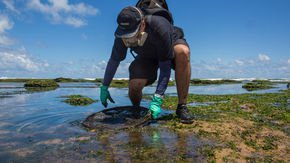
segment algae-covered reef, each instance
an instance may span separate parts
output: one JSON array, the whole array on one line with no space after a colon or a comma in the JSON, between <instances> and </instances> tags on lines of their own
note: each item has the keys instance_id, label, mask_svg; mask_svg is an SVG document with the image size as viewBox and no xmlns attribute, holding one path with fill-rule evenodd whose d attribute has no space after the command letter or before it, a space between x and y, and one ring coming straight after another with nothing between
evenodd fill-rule
<instances>
[{"instance_id":1,"label":"algae-covered reef","mask_svg":"<svg viewBox=\"0 0 290 163\"><path fill-rule=\"evenodd\" d=\"M74 106L84 106L89 105L97 101L95 100L94 100L88 97L80 95L71 95L67 96L62 96L62 98L68 98L62 102L64 102Z\"/></svg>"},{"instance_id":2,"label":"algae-covered reef","mask_svg":"<svg viewBox=\"0 0 290 163\"><path fill-rule=\"evenodd\" d=\"M285 90L278 93L256 94L215 95L200 95L192 94L188 96L189 110L194 116L194 124L181 124L174 113L163 116L158 120L157 125L148 126L141 128L133 128L120 133L116 132L105 132L92 131L101 134L87 140L80 142L83 146L90 145L98 140L106 150L102 149L93 149L88 152L90 157L97 159L107 159L113 162L120 159L126 161L130 160L134 162L166 162L170 161L175 162L290 162L290 141L289 143L290 128L290 90ZM163 108L175 111L178 101L177 97L170 96L165 98Z\"/></svg>"},{"instance_id":3,"label":"algae-covered reef","mask_svg":"<svg viewBox=\"0 0 290 163\"><path fill-rule=\"evenodd\" d=\"M53 80L57 82L63 83L70 82L97 82L93 80L82 79L78 79L70 78L58 77L60 78L50 79L46 79L38 78L40 79L35 78L31 79L32 78L24 78L8 79L0 79L0 82L27 82L33 80Z\"/></svg>"},{"instance_id":4,"label":"algae-covered reef","mask_svg":"<svg viewBox=\"0 0 290 163\"><path fill-rule=\"evenodd\" d=\"M111 81L110 86L110 87L119 88L128 88L129 84L129 80L125 79L121 79L119 80L115 79ZM98 84L102 84L103 80L104 79L98 78L97 78L93 81L96 82Z\"/></svg>"},{"instance_id":5,"label":"algae-covered reef","mask_svg":"<svg viewBox=\"0 0 290 163\"><path fill-rule=\"evenodd\" d=\"M190 85L202 85L219 84L234 84L241 83L241 81L230 80L226 79L222 80L205 80L197 79L193 79L191 80L190 81ZM121 88L129 87L128 86L129 80L113 80L111 83L110 87ZM168 86L174 86L176 85L176 81L174 79L173 81L169 81ZM101 81L100 79L96 79L96 82L100 82Z\"/></svg>"},{"instance_id":6,"label":"algae-covered reef","mask_svg":"<svg viewBox=\"0 0 290 163\"><path fill-rule=\"evenodd\" d=\"M191 125L185 125L178 122L174 115L171 115L163 118L164 122L163 126L182 132L191 133L198 136L202 139L207 140L216 141L220 145L214 146L202 146L199 150L207 159L208 161L235 162L243 161L258 162L290 162L290 153L289 155L290 145L289 139L290 131L290 101L290 90L279 93L255 94L225 95L195 95L193 94L189 96L189 103L206 103L209 105L198 105L188 107L195 117L195 122ZM166 97L163 108L175 109L177 101L177 97Z\"/></svg>"},{"instance_id":7,"label":"algae-covered reef","mask_svg":"<svg viewBox=\"0 0 290 163\"><path fill-rule=\"evenodd\" d=\"M56 88L60 86L53 80L48 79L44 80L44 79L42 80L31 80L27 81L24 85L25 88Z\"/></svg>"},{"instance_id":8,"label":"algae-covered reef","mask_svg":"<svg viewBox=\"0 0 290 163\"><path fill-rule=\"evenodd\" d=\"M120 88L124 88L128 87L129 83L129 80L113 80L110 85L110 87Z\"/></svg>"},{"instance_id":9,"label":"algae-covered reef","mask_svg":"<svg viewBox=\"0 0 290 163\"><path fill-rule=\"evenodd\" d=\"M252 82L244 84L242 87L243 88L249 91L260 90L264 89L268 89L273 88L273 83L269 82L271 81L263 80L253 80Z\"/></svg>"},{"instance_id":10,"label":"algae-covered reef","mask_svg":"<svg viewBox=\"0 0 290 163\"><path fill-rule=\"evenodd\" d=\"M43 79L39 80L35 79L31 79L31 80L26 81L24 85L25 89L29 92L36 92L51 91L57 89L59 87L58 83L53 80L49 79Z\"/></svg>"},{"instance_id":11,"label":"algae-covered reef","mask_svg":"<svg viewBox=\"0 0 290 163\"><path fill-rule=\"evenodd\" d=\"M26 82L32 79L0 79L0 82Z\"/></svg>"},{"instance_id":12,"label":"algae-covered reef","mask_svg":"<svg viewBox=\"0 0 290 163\"><path fill-rule=\"evenodd\" d=\"M197 79L193 79L191 80L190 81L190 85L203 85L218 84L234 84L241 83L241 81L231 80L227 79L219 80L207 80Z\"/></svg>"},{"instance_id":13,"label":"algae-covered reef","mask_svg":"<svg viewBox=\"0 0 290 163\"><path fill-rule=\"evenodd\" d=\"M60 77L58 78L52 79L55 81L61 83L78 82L95 82L92 80L81 79L77 79L69 78Z\"/></svg>"},{"instance_id":14,"label":"algae-covered reef","mask_svg":"<svg viewBox=\"0 0 290 163\"><path fill-rule=\"evenodd\" d=\"M97 78L93 81L97 83L102 83L103 79L101 78Z\"/></svg>"}]
</instances>

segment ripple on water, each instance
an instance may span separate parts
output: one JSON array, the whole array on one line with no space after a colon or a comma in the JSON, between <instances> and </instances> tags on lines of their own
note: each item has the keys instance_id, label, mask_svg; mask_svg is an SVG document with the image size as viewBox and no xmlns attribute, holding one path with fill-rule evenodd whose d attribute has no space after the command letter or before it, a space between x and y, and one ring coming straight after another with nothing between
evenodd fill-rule
<instances>
[{"instance_id":1,"label":"ripple on water","mask_svg":"<svg viewBox=\"0 0 290 163\"><path fill-rule=\"evenodd\" d=\"M38 131L45 131L51 127L52 126L57 125L61 125L68 124L75 119L75 116L83 114L83 111L64 111L62 112L55 112L43 113L35 115L27 116L23 119L19 121L14 125L12 130L14 130L18 133L26 133Z\"/></svg>"}]
</instances>

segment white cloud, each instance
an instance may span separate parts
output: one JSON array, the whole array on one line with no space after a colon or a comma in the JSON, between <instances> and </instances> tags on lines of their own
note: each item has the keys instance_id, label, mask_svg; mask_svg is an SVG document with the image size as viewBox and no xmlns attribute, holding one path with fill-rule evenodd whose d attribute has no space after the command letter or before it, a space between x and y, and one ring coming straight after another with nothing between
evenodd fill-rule
<instances>
[{"instance_id":1,"label":"white cloud","mask_svg":"<svg viewBox=\"0 0 290 163\"><path fill-rule=\"evenodd\" d=\"M266 64L263 62L256 62L250 58L246 58L248 59L237 59L230 62L218 62L217 60L209 61L195 61L191 63L192 73L192 78L247 78L251 77L258 78L289 78L290 68L290 64L286 62L285 61L285 60L277 62L268 62L270 63ZM238 65L242 65L243 66L238 66Z\"/></svg>"},{"instance_id":2,"label":"white cloud","mask_svg":"<svg viewBox=\"0 0 290 163\"><path fill-rule=\"evenodd\" d=\"M66 17L65 24L70 25L75 27L79 27L87 25L88 24L81 19L73 17L68 17L67 19Z\"/></svg>"},{"instance_id":3,"label":"white cloud","mask_svg":"<svg viewBox=\"0 0 290 163\"><path fill-rule=\"evenodd\" d=\"M278 70L283 71L289 70L289 67L283 66L285 67L279 67Z\"/></svg>"},{"instance_id":4,"label":"white cloud","mask_svg":"<svg viewBox=\"0 0 290 163\"><path fill-rule=\"evenodd\" d=\"M6 46L14 44L16 42L14 40L4 35L1 35L0 33L0 45L2 45Z\"/></svg>"},{"instance_id":5,"label":"white cloud","mask_svg":"<svg viewBox=\"0 0 290 163\"><path fill-rule=\"evenodd\" d=\"M290 59L288 59L288 64L290 64Z\"/></svg>"},{"instance_id":6,"label":"white cloud","mask_svg":"<svg viewBox=\"0 0 290 163\"><path fill-rule=\"evenodd\" d=\"M235 63L240 66L244 65L244 62L240 60L235 60Z\"/></svg>"},{"instance_id":7,"label":"white cloud","mask_svg":"<svg viewBox=\"0 0 290 163\"><path fill-rule=\"evenodd\" d=\"M1 15L0 13L0 45L5 45L3 46L12 45L14 42L15 41L7 36L6 35L6 31L7 31L13 28L13 21L12 23L6 15Z\"/></svg>"},{"instance_id":8,"label":"white cloud","mask_svg":"<svg viewBox=\"0 0 290 163\"><path fill-rule=\"evenodd\" d=\"M1 15L0 13L0 34L6 33L4 32L13 28L13 24L6 15Z\"/></svg>"},{"instance_id":9,"label":"white cloud","mask_svg":"<svg viewBox=\"0 0 290 163\"><path fill-rule=\"evenodd\" d=\"M208 64L207 66L206 64L204 68L211 71L215 71L219 69L218 67L214 65Z\"/></svg>"},{"instance_id":10,"label":"white cloud","mask_svg":"<svg viewBox=\"0 0 290 163\"><path fill-rule=\"evenodd\" d=\"M0 49L0 72L3 71L30 71L34 72L42 70L42 68L48 67L49 66L48 63L44 63L31 58L27 53L25 49L26 48L22 48L18 50L6 49Z\"/></svg>"},{"instance_id":11,"label":"white cloud","mask_svg":"<svg viewBox=\"0 0 290 163\"><path fill-rule=\"evenodd\" d=\"M3 0L3 2L7 9L11 10L11 11L16 13L19 14L21 13L16 9L14 5L14 1L12 0Z\"/></svg>"},{"instance_id":12,"label":"white cloud","mask_svg":"<svg viewBox=\"0 0 290 163\"><path fill-rule=\"evenodd\" d=\"M246 60L247 64L251 65L255 64L255 61L253 60L247 60L247 62Z\"/></svg>"},{"instance_id":13,"label":"white cloud","mask_svg":"<svg viewBox=\"0 0 290 163\"><path fill-rule=\"evenodd\" d=\"M91 68L87 68L83 69L83 72L90 76L90 75L93 76L103 77L106 69L107 63L105 60L103 60L95 64L92 64ZM114 77L128 77L129 75L129 71L128 69L131 63L129 62L121 62ZM86 64L88 64L87 62Z\"/></svg>"},{"instance_id":14,"label":"white cloud","mask_svg":"<svg viewBox=\"0 0 290 163\"><path fill-rule=\"evenodd\" d=\"M97 64L104 66L108 65L107 64L107 62L103 60L101 61Z\"/></svg>"},{"instance_id":15,"label":"white cloud","mask_svg":"<svg viewBox=\"0 0 290 163\"><path fill-rule=\"evenodd\" d=\"M262 61L270 61L270 57L264 54L259 54L259 60Z\"/></svg>"},{"instance_id":16,"label":"white cloud","mask_svg":"<svg viewBox=\"0 0 290 163\"><path fill-rule=\"evenodd\" d=\"M98 64L93 64L93 65L92 68L93 66L92 71L95 72L100 73L105 71L105 70L107 63L107 62L103 60L97 63Z\"/></svg>"},{"instance_id":17,"label":"white cloud","mask_svg":"<svg viewBox=\"0 0 290 163\"><path fill-rule=\"evenodd\" d=\"M48 3L44 3L43 1L39 0L30 0L28 3L28 8L32 10L40 12L44 14L49 17L51 23L61 24L65 24L70 25L74 27L79 27L87 25L86 21L84 19L85 16L92 16L97 14L98 10L92 6L82 3L73 4L69 4L68 0L48 0Z\"/></svg>"},{"instance_id":18,"label":"white cloud","mask_svg":"<svg viewBox=\"0 0 290 163\"><path fill-rule=\"evenodd\" d=\"M117 71L118 74L119 72L119 76L117 75L116 77L122 77L120 76L128 77L129 71L129 67L131 63L129 62L125 62L123 63L121 62Z\"/></svg>"},{"instance_id":19,"label":"white cloud","mask_svg":"<svg viewBox=\"0 0 290 163\"><path fill-rule=\"evenodd\" d=\"M217 58L216 62L217 61L219 63L223 62L222 61L222 59L221 58Z\"/></svg>"}]
</instances>

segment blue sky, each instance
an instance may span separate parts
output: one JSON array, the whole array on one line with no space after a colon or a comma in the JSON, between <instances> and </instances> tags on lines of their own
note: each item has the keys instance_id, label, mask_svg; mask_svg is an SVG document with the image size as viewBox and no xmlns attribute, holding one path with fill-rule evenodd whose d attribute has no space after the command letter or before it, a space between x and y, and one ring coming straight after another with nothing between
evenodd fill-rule
<instances>
[{"instance_id":1,"label":"blue sky","mask_svg":"<svg viewBox=\"0 0 290 163\"><path fill-rule=\"evenodd\" d=\"M0 0L0 77L30 77L53 78L57 77L90 78L103 77L105 66L110 56L116 27L116 18L120 10L124 7L135 4L137 0L46 0ZM175 21L175 25L182 27L191 49L192 78L290 78L290 0L185 0L181 1L173 0L167 0ZM133 58L129 53L119 68L116 77L128 77L128 67Z\"/></svg>"}]
</instances>

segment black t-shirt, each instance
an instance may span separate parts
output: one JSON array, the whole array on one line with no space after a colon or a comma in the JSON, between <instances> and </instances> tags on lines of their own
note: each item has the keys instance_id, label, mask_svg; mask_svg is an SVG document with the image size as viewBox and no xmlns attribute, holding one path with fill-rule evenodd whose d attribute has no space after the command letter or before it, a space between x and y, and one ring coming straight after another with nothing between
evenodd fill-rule
<instances>
[{"instance_id":1,"label":"black t-shirt","mask_svg":"<svg viewBox=\"0 0 290 163\"><path fill-rule=\"evenodd\" d=\"M163 17L159 16L149 16L146 20L146 24L145 31L149 34L143 46L142 47L138 46L131 49L137 54L137 59L155 59L159 62L160 73L158 81L158 85L155 93L163 95L167 87L170 76L171 70L171 61L174 57L173 52L173 37L174 29L172 25L168 20ZM114 44L112 50L111 56L107 66L104 78L103 85L109 86L112 79L115 74L120 62L126 58L127 51L128 49L120 38L115 38Z\"/></svg>"},{"instance_id":2,"label":"black t-shirt","mask_svg":"<svg viewBox=\"0 0 290 163\"><path fill-rule=\"evenodd\" d=\"M137 55L137 58L144 58L155 59L159 61L163 61L170 60L174 58L173 51L173 28L172 24L170 24L168 20L163 17L159 16L150 16L146 19L146 23L145 32L149 34L148 35L147 39L142 47L139 46L131 48ZM121 38L115 38L115 40L114 45L112 50L111 59L115 60L116 61L121 61L125 59L127 52L127 48L124 44Z\"/></svg>"}]
</instances>

